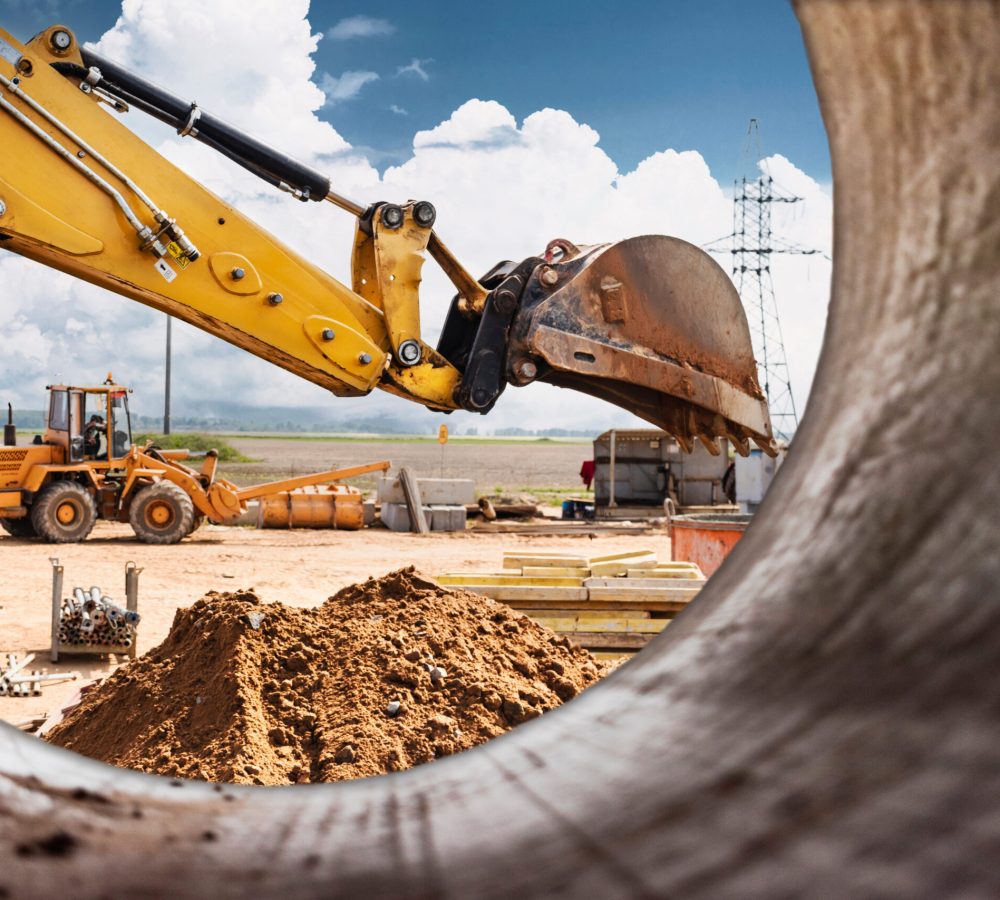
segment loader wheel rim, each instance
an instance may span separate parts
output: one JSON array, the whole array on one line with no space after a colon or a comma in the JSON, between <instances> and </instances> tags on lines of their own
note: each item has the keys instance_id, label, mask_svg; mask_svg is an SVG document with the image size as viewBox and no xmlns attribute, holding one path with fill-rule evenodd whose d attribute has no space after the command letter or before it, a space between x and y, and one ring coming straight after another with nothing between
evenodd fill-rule
<instances>
[{"instance_id":1,"label":"loader wheel rim","mask_svg":"<svg viewBox=\"0 0 1000 900\"><path fill-rule=\"evenodd\" d=\"M55 517L59 525L66 527L71 526L80 518L80 510L78 504L71 500L66 500L58 505L55 512Z\"/></svg>"},{"instance_id":2,"label":"loader wheel rim","mask_svg":"<svg viewBox=\"0 0 1000 900\"><path fill-rule=\"evenodd\" d=\"M145 518L147 525L152 528L162 529L170 526L175 517L174 510L171 504L165 501L156 501L149 504L145 513Z\"/></svg>"}]
</instances>

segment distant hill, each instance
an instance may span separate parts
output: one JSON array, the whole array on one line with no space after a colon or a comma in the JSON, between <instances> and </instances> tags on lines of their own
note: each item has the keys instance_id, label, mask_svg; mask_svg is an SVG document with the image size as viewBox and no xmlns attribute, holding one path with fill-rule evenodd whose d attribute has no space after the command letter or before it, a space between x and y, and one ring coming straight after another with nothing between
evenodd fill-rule
<instances>
[{"instance_id":1,"label":"distant hill","mask_svg":"<svg viewBox=\"0 0 1000 900\"><path fill-rule=\"evenodd\" d=\"M234 403L213 404L213 415L194 415L174 414L171 418L171 431L241 432L352 433L416 435L436 434L441 420L440 414L430 418L422 410L413 416L402 415L342 416L331 416L327 408L250 407ZM453 426L449 423L452 434L557 437L593 437L596 432L594 428L577 430L550 428L533 430L515 427L490 429L479 426ZM20 431L42 431L45 426L45 413L41 410L15 410L14 419ZM141 415L132 411L133 432L160 432L163 424L162 416Z\"/></svg>"}]
</instances>

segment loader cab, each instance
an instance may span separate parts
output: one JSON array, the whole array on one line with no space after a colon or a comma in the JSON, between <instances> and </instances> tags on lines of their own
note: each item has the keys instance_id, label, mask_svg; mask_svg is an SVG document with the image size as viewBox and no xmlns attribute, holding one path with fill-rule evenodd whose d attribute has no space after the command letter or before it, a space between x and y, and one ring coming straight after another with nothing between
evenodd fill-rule
<instances>
[{"instance_id":1,"label":"loader cab","mask_svg":"<svg viewBox=\"0 0 1000 900\"><path fill-rule=\"evenodd\" d=\"M49 386L50 397L47 428L44 443L62 448L65 465L92 461L112 463L127 456L132 444L132 439L127 388L109 383L99 388L85 388L61 385Z\"/></svg>"}]
</instances>

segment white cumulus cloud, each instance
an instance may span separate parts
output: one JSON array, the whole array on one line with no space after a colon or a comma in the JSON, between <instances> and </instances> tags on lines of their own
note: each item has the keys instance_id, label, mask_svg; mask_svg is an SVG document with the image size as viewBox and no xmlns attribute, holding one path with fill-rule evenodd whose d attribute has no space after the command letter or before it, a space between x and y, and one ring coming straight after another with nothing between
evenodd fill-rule
<instances>
[{"instance_id":1,"label":"white cumulus cloud","mask_svg":"<svg viewBox=\"0 0 1000 900\"><path fill-rule=\"evenodd\" d=\"M346 71L337 77L324 73L321 82L321 88L326 97L327 104L331 105L355 98L366 84L378 80L380 75L371 71L353 71Z\"/></svg>"},{"instance_id":2,"label":"white cumulus cloud","mask_svg":"<svg viewBox=\"0 0 1000 900\"><path fill-rule=\"evenodd\" d=\"M410 74L424 81L428 81L430 76L425 67L434 60L430 59L423 59L413 58L409 64L398 67L396 75L399 76Z\"/></svg>"},{"instance_id":3,"label":"white cumulus cloud","mask_svg":"<svg viewBox=\"0 0 1000 900\"><path fill-rule=\"evenodd\" d=\"M386 36L393 34L396 30L394 25L386 19L360 15L343 18L327 31L326 35L330 40L341 41L359 38Z\"/></svg>"}]
</instances>

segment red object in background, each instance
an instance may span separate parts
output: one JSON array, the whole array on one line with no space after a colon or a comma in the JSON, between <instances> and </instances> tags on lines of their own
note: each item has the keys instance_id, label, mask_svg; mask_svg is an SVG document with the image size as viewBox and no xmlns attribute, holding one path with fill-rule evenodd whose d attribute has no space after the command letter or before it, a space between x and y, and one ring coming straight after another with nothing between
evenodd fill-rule
<instances>
[{"instance_id":1,"label":"red object in background","mask_svg":"<svg viewBox=\"0 0 1000 900\"><path fill-rule=\"evenodd\" d=\"M670 522L671 560L694 562L699 566L706 577L710 577L721 565L736 544L742 537L749 520L748 516L734 517L734 521L724 521L721 516L716 521L700 520L694 517L673 517Z\"/></svg>"},{"instance_id":2,"label":"red object in background","mask_svg":"<svg viewBox=\"0 0 1000 900\"><path fill-rule=\"evenodd\" d=\"M588 490L590 489L595 475L596 465L595 461L591 460L586 460L581 464L581 469L579 474L582 481Z\"/></svg>"}]
</instances>

